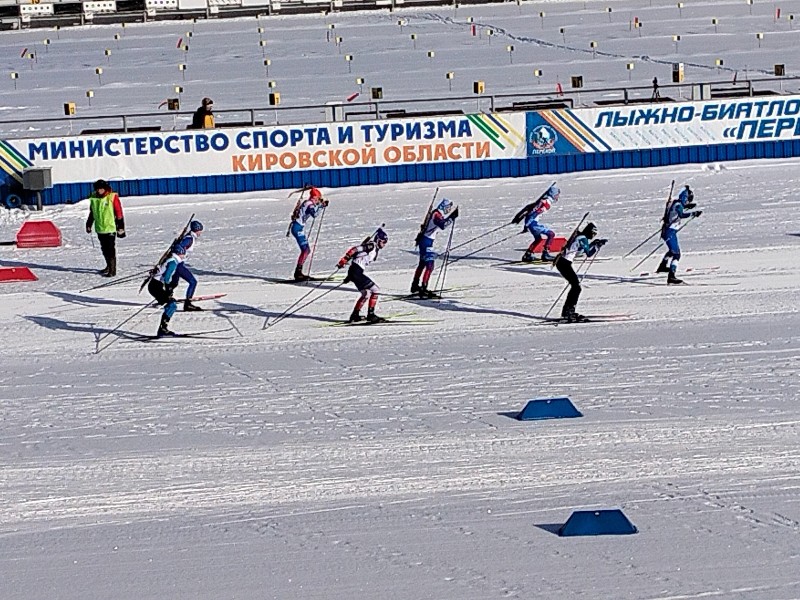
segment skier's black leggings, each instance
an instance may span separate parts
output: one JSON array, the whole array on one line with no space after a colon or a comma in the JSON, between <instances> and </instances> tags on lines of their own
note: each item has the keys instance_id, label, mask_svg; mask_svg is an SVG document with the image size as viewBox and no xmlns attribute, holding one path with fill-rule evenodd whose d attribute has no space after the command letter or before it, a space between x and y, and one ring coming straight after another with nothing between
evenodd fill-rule
<instances>
[{"instance_id":1,"label":"skier's black leggings","mask_svg":"<svg viewBox=\"0 0 800 600\"><path fill-rule=\"evenodd\" d=\"M579 279L574 270L571 262L561 257L560 256L555 265L557 269L570 285L570 289L568 294L562 311L562 315L566 315L574 310L577 304L582 289L580 285Z\"/></svg>"}]
</instances>

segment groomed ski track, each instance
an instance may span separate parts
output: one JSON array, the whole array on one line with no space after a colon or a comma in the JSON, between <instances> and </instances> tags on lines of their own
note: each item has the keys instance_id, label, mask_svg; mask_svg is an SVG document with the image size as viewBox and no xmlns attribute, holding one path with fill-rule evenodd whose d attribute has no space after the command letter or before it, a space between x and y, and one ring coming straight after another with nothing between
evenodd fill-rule
<instances>
[{"instance_id":1,"label":"groomed ski track","mask_svg":"<svg viewBox=\"0 0 800 600\"><path fill-rule=\"evenodd\" d=\"M800 596L800 577L793 575L800 527L800 408L800 315L796 312L800 267L795 174L799 161L575 175L558 179L563 194L546 221L565 234L587 209L608 244L601 255L618 258L592 265L578 309L591 314L634 313L633 321L533 328L564 286L548 265L514 265L523 235L447 269L447 286L466 286L441 301L391 302L377 312L410 312L438 323L405 327L318 327L347 317L357 296L350 284L271 328L261 327L312 287L271 283L291 273L297 248L283 233L291 203L281 194L227 198L124 199L129 236L119 242L121 276L147 267L193 210L207 228L188 261L200 282L197 294L228 293L198 313L176 313L171 325L178 333L235 327L224 340L187 339L148 345L121 337L97 354L96 340L150 299L135 292L140 281L79 294L96 281L101 258L82 229L85 205L48 210L65 237L63 249L0 250L4 264L29 264L41 280L1 288L0 328L7 350L0 379L3 401L0 429L0 568L5 598L459 598L794 598ZM387 293L406 293L416 260L407 253L434 185L334 190L314 263L314 272L326 276L346 249L385 221L390 241L369 274ZM681 232L682 268L697 269L680 288L638 273L655 268L661 252L632 273L629 269L652 245L626 260L620 257L656 228L671 178L692 184L703 215ZM454 244L478 235L512 215L551 177L445 185L439 193L461 205ZM565 541L551 533L574 509L621 507L641 532L636 536ZM568 395L585 415L582 419L523 424L512 418L531 398ZM123 328L137 334L156 332L159 311L151 308ZM4 213L6 231L19 225Z\"/></svg>"}]
</instances>

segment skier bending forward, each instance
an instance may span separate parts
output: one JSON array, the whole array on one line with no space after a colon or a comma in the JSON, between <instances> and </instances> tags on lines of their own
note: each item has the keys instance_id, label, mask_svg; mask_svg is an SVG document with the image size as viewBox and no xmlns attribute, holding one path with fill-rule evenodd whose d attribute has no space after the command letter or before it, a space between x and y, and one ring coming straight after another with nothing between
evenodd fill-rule
<instances>
[{"instance_id":1,"label":"skier bending forward","mask_svg":"<svg viewBox=\"0 0 800 600\"><path fill-rule=\"evenodd\" d=\"M380 250L384 248L388 241L388 237L384 230L380 227L373 236L366 238L362 244L351 248L347 252L337 263L337 268L342 269L350 260L351 262L345 282L353 282L361 294L355 305L352 313L349 318L349 322L357 322L362 320L360 309L368 302L368 312L366 320L372 324L386 320L374 313L380 289L364 272L365 268L376 259Z\"/></svg>"},{"instance_id":2,"label":"skier bending forward","mask_svg":"<svg viewBox=\"0 0 800 600\"><path fill-rule=\"evenodd\" d=\"M169 321L176 311L177 304L173 296L174 291L178 284L179 280L177 273L178 267L182 264L187 250L183 246L177 245L170 256L151 279L148 285L148 291L158 304L165 306L157 333L157 337L176 335L168 327Z\"/></svg>"}]
</instances>

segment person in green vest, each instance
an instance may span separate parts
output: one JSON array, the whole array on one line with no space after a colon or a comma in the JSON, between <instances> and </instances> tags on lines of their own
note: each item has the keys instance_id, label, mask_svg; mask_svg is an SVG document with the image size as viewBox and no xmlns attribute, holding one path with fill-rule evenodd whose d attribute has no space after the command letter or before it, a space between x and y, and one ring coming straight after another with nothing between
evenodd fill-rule
<instances>
[{"instance_id":1,"label":"person in green vest","mask_svg":"<svg viewBox=\"0 0 800 600\"><path fill-rule=\"evenodd\" d=\"M103 256L106 262L106 267L100 271L101 276L112 277L116 276L117 263L116 258L116 237L124 238L126 234L122 206L118 195L105 180L99 179L94 184L94 192L89 196L90 204L90 211L86 223L86 231L90 235L93 228L97 235Z\"/></svg>"}]
</instances>

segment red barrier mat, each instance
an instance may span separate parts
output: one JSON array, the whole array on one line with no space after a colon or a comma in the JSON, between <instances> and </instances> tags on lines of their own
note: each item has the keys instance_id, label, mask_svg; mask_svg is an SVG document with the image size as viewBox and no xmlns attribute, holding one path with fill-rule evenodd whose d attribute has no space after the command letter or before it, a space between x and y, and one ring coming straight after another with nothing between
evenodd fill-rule
<instances>
[{"instance_id":1,"label":"red barrier mat","mask_svg":"<svg viewBox=\"0 0 800 600\"><path fill-rule=\"evenodd\" d=\"M39 278L27 267L0 267L0 282L29 281L35 281Z\"/></svg>"},{"instance_id":2,"label":"red barrier mat","mask_svg":"<svg viewBox=\"0 0 800 600\"><path fill-rule=\"evenodd\" d=\"M56 247L61 246L62 239L60 230L50 221L28 221L23 224L16 236L17 248Z\"/></svg>"}]
</instances>

